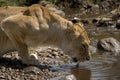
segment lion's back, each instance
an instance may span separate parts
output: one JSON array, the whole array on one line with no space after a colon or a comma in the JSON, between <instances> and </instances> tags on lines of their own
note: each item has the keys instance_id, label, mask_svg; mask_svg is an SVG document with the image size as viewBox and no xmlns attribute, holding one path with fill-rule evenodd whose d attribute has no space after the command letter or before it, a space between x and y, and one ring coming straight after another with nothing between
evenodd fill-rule
<instances>
[{"instance_id":1,"label":"lion's back","mask_svg":"<svg viewBox=\"0 0 120 80\"><path fill-rule=\"evenodd\" d=\"M11 6L8 6L4 7L0 7L0 22L4 19L12 15L14 15L18 13L22 12L26 10L26 7L21 7Z\"/></svg>"}]
</instances>

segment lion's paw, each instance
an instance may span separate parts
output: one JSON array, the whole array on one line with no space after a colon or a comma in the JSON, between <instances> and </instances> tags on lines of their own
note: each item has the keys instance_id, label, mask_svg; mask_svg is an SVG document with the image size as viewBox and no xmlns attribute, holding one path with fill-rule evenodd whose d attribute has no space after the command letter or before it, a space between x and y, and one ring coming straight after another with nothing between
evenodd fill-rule
<instances>
[{"instance_id":1,"label":"lion's paw","mask_svg":"<svg viewBox=\"0 0 120 80\"><path fill-rule=\"evenodd\" d=\"M38 58L37 54L30 54L30 60L38 60Z\"/></svg>"},{"instance_id":2,"label":"lion's paw","mask_svg":"<svg viewBox=\"0 0 120 80\"><path fill-rule=\"evenodd\" d=\"M25 59L21 58L22 59L23 63L30 65L40 65L40 62L39 62L37 54L31 54L30 53L29 58L23 58Z\"/></svg>"}]
</instances>

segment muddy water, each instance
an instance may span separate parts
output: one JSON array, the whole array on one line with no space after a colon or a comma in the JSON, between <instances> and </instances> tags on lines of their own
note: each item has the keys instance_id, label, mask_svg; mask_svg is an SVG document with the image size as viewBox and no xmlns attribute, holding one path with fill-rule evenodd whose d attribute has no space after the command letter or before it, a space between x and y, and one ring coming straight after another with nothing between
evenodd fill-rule
<instances>
[{"instance_id":1,"label":"muddy water","mask_svg":"<svg viewBox=\"0 0 120 80\"><path fill-rule=\"evenodd\" d=\"M74 71L73 75L74 74L76 78L76 80L120 80L120 62L119 64L120 60L120 56L114 57L113 56L109 57L108 56L106 57L100 56L98 57L97 57L88 62L84 63L85 65L86 63L86 68L73 70Z\"/></svg>"},{"instance_id":2,"label":"muddy water","mask_svg":"<svg viewBox=\"0 0 120 80\"><path fill-rule=\"evenodd\" d=\"M102 55L102 56L100 55L95 55L97 54L93 55L93 56L92 60L85 62L79 64L79 68L75 68L71 67L71 70L69 66L69 69L64 66L65 67L61 67L64 69L57 69L60 70L64 70L63 74L61 75L63 76L59 76L55 78L49 79L52 80L120 80L120 56ZM69 76L68 75L72 75L74 76L67 79L65 78Z\"/></svg>"},{"instance_id":3,"label":"muddy water","mask_svg":"<svg viewBox=\"0 0 120 80\"><path fill-rule=\"evenodd\" d=\"M83 69L77 68L75 69L71 69L71 73L75 76L76 80L91 80L91 70L86 68L81 68Z\"/></svg>"}]
</instances>

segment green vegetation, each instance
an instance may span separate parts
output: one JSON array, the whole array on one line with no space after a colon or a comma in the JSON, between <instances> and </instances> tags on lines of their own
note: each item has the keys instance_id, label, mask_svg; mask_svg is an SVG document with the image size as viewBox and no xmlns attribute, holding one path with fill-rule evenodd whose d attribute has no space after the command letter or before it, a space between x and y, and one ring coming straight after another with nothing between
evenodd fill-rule
<instances>
[{"instance_id":1,"label":"green vegetation","mask_svg":"<svg viewBox=\"0 0 120 80\"><path fill-rule=\"evenodd\" d=\"M0 6L28 6L32 4L38 3L40 0L0 0Z\"/></svg>"},{"instance_id":2,"label":"green vegetation","mask_svg":"<svg viewBox=\"0 0 120 80\"><path fill-rule=\"evenodd\" d=\"M0 0L0 6L21 6L25 4L26 0Z\"/></svg>"}]
</instances>

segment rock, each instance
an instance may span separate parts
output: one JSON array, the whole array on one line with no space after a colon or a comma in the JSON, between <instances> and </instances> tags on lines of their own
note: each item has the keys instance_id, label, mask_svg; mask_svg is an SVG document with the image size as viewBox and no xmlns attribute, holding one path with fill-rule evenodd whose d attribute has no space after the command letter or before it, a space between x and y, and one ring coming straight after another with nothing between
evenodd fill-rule
<instances>
[{"instance_id":1,"label":"rock","mask_svg":"<svg viewBox=\"0 0 120 80\"><path fill-rule=\"evenodd\" d=\"M112 22L112 18L102 17L98 22L97 26L102 27L107 27L113 25L115 23Z\"/></svg>"},{"instance_id":2,"label":"rock","mask_svg":"<svg viewBox=\"0 0 120 80\"><path fill-rule=\"evenodd\" d=\"M45 7L59 15L63 17L65 17L65 15L64 11L60 10L59 7L54 4L50 3L52 2L46 1L40 1L39 4Z\"/></svg>"},{"instance_id":3,"label":"rock","mask_svg":"<svg viewBox=\"0 0 120 80\"><path fill-rule=\"evenodd\" d=\"M12 80L10 75L7 75L7 80Z\"/></svg>"},{"instance_id":4,"label":"rock","mask_svg":"<svg viewBox=\"0 0 120 80\"><path fill-rule=\"evenodd\" d=\"M90 20L84 19L80 21L84 24L89 24L91 22L89 21Z\"/></svg>"},{"instance_id":5,"label":"rock","mask_svg":"<svg viewBox=\"0 0 120 80\"><path fill-rule=\"evenodd\" d=\"M5 72L6 71L5 67L1 67L1 72Z\"/></svg>"},{"instance_id":6,"label":"rock","mask_svg":"<svg viewBox=\"0 0 120 80\"><path fill-rule=\"evenodd\" d=\"M56 13L57 14L58 14L63 17L65 17L65 15L64 11L60 10L58 10L58 9L53 7L49 7L48 9Z\"/></svg>"},{"instance_id":7,"label":"rock","mask_svg":"<svg viewBox=\"0 0 120 80\"><path fill-rule=\"evenodd\" d=\"M100 19L103 21L111 21L113 19L104 17Z\"/></svg>"},{"instance_id":8,"label":"rock","mask_svg":"<svg viewBox=\"0 0 120 80\"><path fill-rule=\"evenodd\" d=\"M26 68L24 68L24 72L27 73L35 75L40 73L42 71L40 69L34 66L30 66Z\"/></svg>"},{"instance_id":9,"label":"rock","mask_svg":"<svg viewBox=\"0 0 120 80\"><path fill-rule=\"evenodd\" d=\"M73 75L69 75L65 77L67 78L64 80L76 80L75 76Z\"/></svg>"},{"instance_id":10,"label":"rock","mask_svg":"<svg viewBox=\"0 0 120 80\"><path fill-rule=\"evenodd\" d=\"M0 79L5 80L5 76L1 75L3 76L0 76Z\"/></svg>"},{"instance_id":11,"label":"rock","mask_svg":"<svg viewBox=\"0 0 120 80\"><path fill-rule=\"evenodd\" d=\"M101 9L105 11L110 7L110 3L108 1L104 1L99 4Z\"/></svg>"},{"instance_id":12,"label":"rock","mask_svg":"<svg viewBox=\"0 0 120 80\"><path fill-rule=\"evenodd\" d=\"M68 74L70 75L65 75L53 78L49 79L52 80L77 80L73 74Z\"/></svg>"},{"instance_id":13,"label":"rock","mask_svg":"<svg viewBox=\"0 0 120 80\"><path fill-rule=\"evenodd\" d=\"M94 14L99 14L99 5L94 5L91 9Z\"/></svg>"},{"instance_id":14,"label":"rock","mask_svg":"<svg viewBox=\"0 0 120 80\"><path fill-rule=\"evenodd\" d=\"M116 27L118 29L120 29L120 20L117 20Z\"/></svg>"},{"instance_id":15,"label":"rock","mask_svg":"<svg viewBox=\"0 0 120 80\"><path fill-rule=\"evenodd\" d=\"M92 46L90 46L90 50L93 55L94 52L95 54L97 50L96 47Z\"/></svg>"},{"instance_id":16,"label":"rock","mask_svg":"<svg viewBox=\"0 0 120 80\"><path fill-rule=\"evenodd\" d=\"M98 49L110 52L117 53L115 55L118 53L120 53L120 42L115 39L111 37L109 38L105 38L100 40L97 45Z\"/></svg>"},{"instance_id":17,"label":"rock","mask_svg":"<svg viewBox=\"0 0 120 80\"><path fill-rule=\"evenodd\" d=\"M92 23L98 23L99 19L100 18L93 18Z\"/></svg>"}]
</instances>

